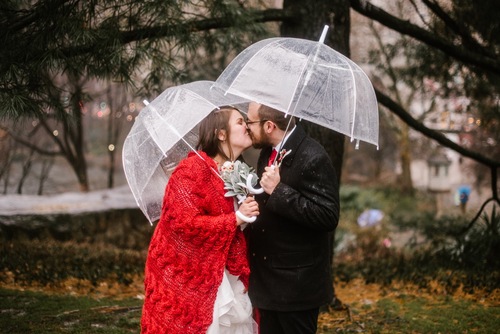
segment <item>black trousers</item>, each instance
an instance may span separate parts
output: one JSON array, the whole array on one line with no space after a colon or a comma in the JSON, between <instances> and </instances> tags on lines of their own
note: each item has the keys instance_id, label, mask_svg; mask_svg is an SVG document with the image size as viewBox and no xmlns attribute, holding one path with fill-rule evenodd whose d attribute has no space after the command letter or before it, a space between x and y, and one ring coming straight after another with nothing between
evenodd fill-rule
<instances>
[{"instance_id":1,"label":"black trousers","mask_svg":"<svg viewBox=\"0 0 500 334\"><path fill-rule=\"evenodd\" d=\"M260 328L260 334L315 334L317 329L317 323L319 312L319 308L314 308L316 309L289 312L273 311L259 309L260 317L259 330Z\"/></svg>"}]
</instances>

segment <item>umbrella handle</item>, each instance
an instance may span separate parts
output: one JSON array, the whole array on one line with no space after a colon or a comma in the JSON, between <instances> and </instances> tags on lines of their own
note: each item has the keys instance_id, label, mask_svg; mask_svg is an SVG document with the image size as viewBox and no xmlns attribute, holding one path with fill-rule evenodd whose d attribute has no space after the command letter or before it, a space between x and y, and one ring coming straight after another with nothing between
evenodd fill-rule
<instances>
[{"instance_id":1,"label":"umbrella handle","mask_svg":"<svg viewBox=\"0 0 500 334\"><path fill-rule=\"evenodd\" d=\"M236 212L236 216L242 220L247 223L253 223L256 219L257 218L256 216L248 217L244 215L238 210Z\"/></svg>"},{"instance_id":2,"label":"umbrella handle","mask_svg":"<svg viewBox=\"0 0 500 334\"><path fill-rule=\"evenodd\" d=\"M264 192L264 189L260 188L260 189L253 188L252 184L251 180L252 182L253 175L251 174L249 174L247 178L246 184L247 188L251 194L260 194Z\"/></svg>"}]
</instances>

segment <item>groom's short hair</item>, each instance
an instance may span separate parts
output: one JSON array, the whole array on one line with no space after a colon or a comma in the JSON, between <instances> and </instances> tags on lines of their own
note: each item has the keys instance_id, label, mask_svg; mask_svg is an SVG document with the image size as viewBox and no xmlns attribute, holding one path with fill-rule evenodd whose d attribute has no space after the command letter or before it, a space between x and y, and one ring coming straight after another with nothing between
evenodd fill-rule
<instances>
[{"instance_id":1,"label":"groom's short hair","mask_svg":"<svg viewBox=\"0 0 500 334\"><path fill-rule=\"evenodd\" d=\"M289 130L293 128L295 124L295 118L289 115L287 115L283 112L268 106L261 104L258 110L259 116L261 120L267 120L271 121L276 124L279 129L283 131Z\"/></svg>"}]
</instances>

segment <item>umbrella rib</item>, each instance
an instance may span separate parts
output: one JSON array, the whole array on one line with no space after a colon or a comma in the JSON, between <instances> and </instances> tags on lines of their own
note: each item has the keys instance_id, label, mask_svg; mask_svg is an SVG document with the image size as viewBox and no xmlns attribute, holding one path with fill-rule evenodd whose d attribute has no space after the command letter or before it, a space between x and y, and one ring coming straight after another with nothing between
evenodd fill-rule
<instances>
[{"instance_id":1,"label":"umbrella rib","mask_svg":"<svg viewBox=\"0 0 500 334\"><path fill-rule=\"evenodd\" d=\"M304 64L301 71L301 75L298 77L301 78L305 75L304 74L305 70L310 61L310 59L312 56L313 55L309 54L307 60ZM310 79L306 77L305 80L305 84L301 86L301 91L299 95L299 97L301 96L309 80ZM289 112L287 111L289 110L293 100L293 97L290 101L285 114L286 116ZM291 112L291 115L294 116L298 103L298 99L296 104L295 104L293 112ZM295 89L294 90L294 91L295 93L299 84L300 80L301 79L297 80ZM295 94L294 92L294 97L295 95Z\"/></svg>"},{"instance_id":2,"label":"umbrella rib","mask_svg":"<svg viewBox=\"0 0 500 334\"><path fill-rule=\"evenodd\" d=\"M349 66L350 72L353 82L353 108L353 119L351 129L351 142L352 142L354 135L354 127L356 120L357 100L357 93L356 82L355 78L354 73L350 64L349 65L349 61L346 61L347 65Z\"/></svg>"},{"instance_id":3,"label":"umbrella rib","mask_svg":"<svg viewBox=\"0 0 500 334\"><path fill-rule=\"evenodd\" d=\"M329 68L337 70L346 71L353 71L351 67L349 65L349 68L344 67L337 65L321 64L317 64L318 67L322 67Z\"/></svg>"}]
</instances>

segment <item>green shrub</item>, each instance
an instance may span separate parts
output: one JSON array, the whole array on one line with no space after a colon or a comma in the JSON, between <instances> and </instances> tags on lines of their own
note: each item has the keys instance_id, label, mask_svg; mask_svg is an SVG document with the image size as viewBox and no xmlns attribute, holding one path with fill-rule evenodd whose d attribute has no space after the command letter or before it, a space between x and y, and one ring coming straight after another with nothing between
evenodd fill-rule
<instances>
[{"instance_id":1,"label":"green shrub","mask_svg":"<svg viewBox=\"0 0 500 334\"><path fill-rule=\"evenodd\" d=\"M368 208L380 209L382 205L383 199L379 193L372 189L363 189L359 187L355 186L342 186L339 193L340 197L341 209L344 211L362 211Z\"/></svg>"},{"instance_id":2,"label":"green shrub","mask_svg":"<svg viewBox=\"0 0 500 334\"><path fill-rule=\"evenodd\" d=\"M52 241L51 242L31 241L29 242L19 242L3 243L0 247L0 280L5 279L2 274L8 272L12 273L16 282L23 282L28 283L37 282L43 285L53 285L69 277L91 281L95 286L99 281L112 277L120 284L130 284L132 275L142 274L146 256L145 252L120 249L110 246L91 244L78 244L70 242L61 243Z\"/></svg>"},{"instance_id":3,"label":"green shrub","mask_svg":"<svg viewBox=\"0 0 500 334\"><path fill-rule=\"evenodd\" d=\"M437 281L449 291L453 292L460 287L467 291L478 289L489 291L500 288L500 217L494 206L489 215L484 214L476 224L465 233L460 233L470 222L462 216L443 216L436 219L432 197L416 192L414 196L409 196L390 188L377 188L364 189L357 187L346 186L341 188L341 219L336 236L336 248L335 263L335 275L337 280L348 281L354 278L362 278L367 282L375 282L388 285L395 280L410 282L424 289L432 289L431 281ZM357 225L356 219L366 208L376 208L382 210L385 216L382 222L373 227L361 228ZM404 248L387 247L383 241L391 234L405 233L408 240Z\"/></svg>"},{"instance_id":4,"label":"green shrub","mask_svg":"<svg viewBox=\"0 0 500 334\"><path fill-rule=\"evenodd\" d=\"M472 268L476 268L479 270L500 269L500 216L496 211L496 206L493 206L490 216L484 212L480 219L464 233L460 233L455 237L454 244L450 247L442 249L443 256L448 256L453 260Z\"/></svg>"}]
</instances>

